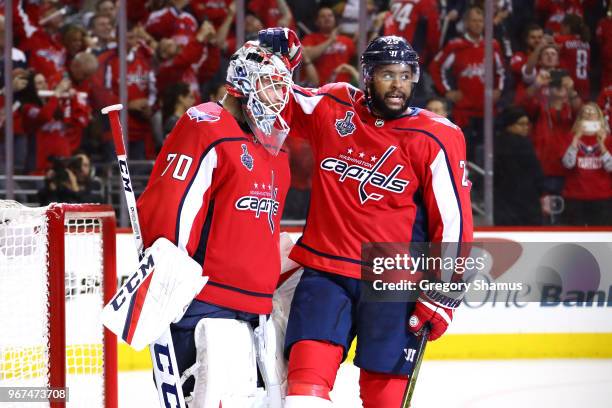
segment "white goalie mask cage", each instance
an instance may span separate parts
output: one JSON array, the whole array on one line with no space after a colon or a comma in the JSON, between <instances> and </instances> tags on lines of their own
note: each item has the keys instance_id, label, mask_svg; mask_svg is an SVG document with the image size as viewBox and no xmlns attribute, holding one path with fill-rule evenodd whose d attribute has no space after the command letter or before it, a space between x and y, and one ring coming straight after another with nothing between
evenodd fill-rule
<instances>
[{"instance_id":1,"label":"white goalie mask cage","mask_svg":"<svg viewBox=\"0 0 612 408\"><path fill-rule=\"evenodd\" d=\"M243 104L243 110L250 128L259 142L273 155L278 154L290 129L281 114L288 102L293 86L292 74L287 62L283 58L268 52L258 45L257 41L249 41L232 56L228 69L227 77L228 93L237 97L246 99Z\"/></svg>"}]
</instances>

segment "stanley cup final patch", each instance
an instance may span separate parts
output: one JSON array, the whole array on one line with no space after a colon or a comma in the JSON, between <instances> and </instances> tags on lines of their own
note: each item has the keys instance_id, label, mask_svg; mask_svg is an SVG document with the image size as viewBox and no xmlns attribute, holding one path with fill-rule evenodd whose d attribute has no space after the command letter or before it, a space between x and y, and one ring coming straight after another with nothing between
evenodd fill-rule
<instances>
[{"instance_id":1,"label":"stanley cup final patch","mask_svg":"<svg viewBox=\"0 0 612 408\"><path fill-rule=\"evenodd\" d=\"M241 147L243 152L241 156L240 155L241 163L248 169L246 170L252 171L252 170L254 166L254 160L252 156L248 152L246 144L242 144Z\"/></svg>"},{"instance_id":2,"label":"stanley cup final patch","mask_svg":"<svg viewBox=\"0 0 612 408\"><path fill-rule=\"evenodd\" d=\"M355 132L357 126L353 123L352 119L355 114L353 111L347 111L344 118L340 119L336 119L335 124L336 129L338 133L341 137L345 137Z\"/></svg>"}]
</instances>

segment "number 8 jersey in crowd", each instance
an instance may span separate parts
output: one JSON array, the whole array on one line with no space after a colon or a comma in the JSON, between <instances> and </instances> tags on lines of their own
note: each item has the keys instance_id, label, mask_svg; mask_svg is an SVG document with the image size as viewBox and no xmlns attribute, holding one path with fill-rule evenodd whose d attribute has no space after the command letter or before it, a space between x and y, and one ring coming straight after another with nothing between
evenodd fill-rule
<instances>
[{"instance_id":1,"label":"number 8 jersey in crowd","mask_svg":"<svg viewBox=\"0 0 612 408\"><path fill-rule=\"evenodd\" d=\"M203 274L210 277L208 283L196 299L235 310L261 314L271 313L272 297L280 272L279 238L280 220L290 179L287 155L284 150L273 156L240 127L232 115L217 103L207 103L190 108L180 119L170 134L157 158L147 186L138 201L145 247L150 246L158 237L165 237L185 251L203 267Z\"/></svg>"},{"instance_id":2,"label":"number 8 jersey in crowd","mask_svg":"<svg viewBox=\"0 0 612 408\"><path fill-rule=\"evenodd\" d=\"M445 242L472 241L472 221L470 195L471 184L467 179L464 137L460 129L448 120L430 112L415 108L409 109L405 115L391 120L383 120L372 115L365 103L363 92L347 84L337 83L314 90L295 87L293 100L286 114L291 123L291 137L307 138L311 144L314 157L311 202L304 232L289 256L297 262L307 267L359 279L361 270L361 244L371 242L407 242L416 241Z\"/></svg>"}]
</instances>

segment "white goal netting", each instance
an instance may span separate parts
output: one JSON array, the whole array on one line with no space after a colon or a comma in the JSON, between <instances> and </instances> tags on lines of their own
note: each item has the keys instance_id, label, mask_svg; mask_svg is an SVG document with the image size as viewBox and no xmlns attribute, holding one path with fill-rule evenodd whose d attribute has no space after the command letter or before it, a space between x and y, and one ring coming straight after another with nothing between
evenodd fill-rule
<instances>
[{"instance_id":1,"label":"white goal netting","mask_svg":"<svg viewBox=\"0 0 612 408\"><path fill-rule=\"evenodd\" d=\"M31 386L48 387L58 364L65 366L65 383L69 390L69 407L104 407L105 384L104 379L104 333L100 315L104 302L104 263L102 221L97 212L51 211L47 208L28 208L12 202L0 201L0 339L0 386ZM65 332L65 363L50 346ZM63 218L63 228L50 228L51 217L58 217L59 213ZM54 256L61 238L64 243L63 269L61 265L61 256ZM60 289L49 282L58 282L55 274L60 274ZM55 302L63 302L65 311L62 313Z\"/></svg>"}]
</instances>

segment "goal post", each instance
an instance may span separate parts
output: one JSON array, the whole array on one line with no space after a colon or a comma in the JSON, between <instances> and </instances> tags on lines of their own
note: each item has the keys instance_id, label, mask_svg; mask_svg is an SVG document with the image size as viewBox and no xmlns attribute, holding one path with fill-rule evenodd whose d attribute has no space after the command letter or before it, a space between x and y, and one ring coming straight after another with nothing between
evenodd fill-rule
<instances>
[{"instance_id":1,"label":"goal post","mask_svg":"<svg viewBox=\"0 0 612 408\"><path fill-rule=\"evenodd\" d=\"M113 296L117 287L116 264L116 229L114 212L111 206L92 204L54 204L40 208L29 208L13 202L0 200L0 311L0 386L20 387L27 386L55 388L68 387L68 403L50 402L50 407L77 406L117 408L117 338L102 326L100 315L103 307Z\"/></svg>"}]
</instances>

